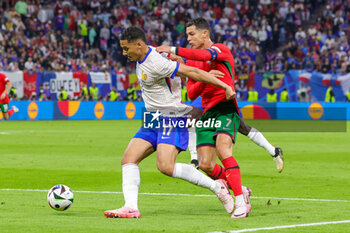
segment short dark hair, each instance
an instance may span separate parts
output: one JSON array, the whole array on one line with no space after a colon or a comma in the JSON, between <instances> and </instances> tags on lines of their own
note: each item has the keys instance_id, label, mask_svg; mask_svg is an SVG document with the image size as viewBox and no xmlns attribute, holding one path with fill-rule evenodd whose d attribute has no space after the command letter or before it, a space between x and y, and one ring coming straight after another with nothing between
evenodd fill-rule
<instances>
[{"instance_id":1,"label":"short dark hair","mask_svg":"<svg viewBox=\"0 0 350 233\"><path fill-rule=\"evenodd\" d=\"M147 43L144 31L140 28L135 26L131 26L124 30L121 36L121 40L127 40L128 42L132 42L136 40L140 39L144 42Z\"/></svg>"},{"instance_id":2,"label":"short dark hair","mask_svg":"<svg viewBox=\"0 0 350 233\"><path fill-rule=\"evenodd\" d=\"M197 29L206 30L210 31L210 26L208 22L208 21L203 18L197 18L192 20L191 20L187 23L186 27L195 26L196 28Z\"/></svg>"}]
</instances>

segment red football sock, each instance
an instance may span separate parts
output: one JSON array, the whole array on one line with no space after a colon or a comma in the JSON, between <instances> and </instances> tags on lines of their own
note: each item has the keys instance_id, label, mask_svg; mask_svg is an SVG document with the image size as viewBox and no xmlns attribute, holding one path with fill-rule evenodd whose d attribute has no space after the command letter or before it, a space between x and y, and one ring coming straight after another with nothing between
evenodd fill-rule
<instances>
[{"instance_id":1,"label":"red football sock","mask_svg":"<svg viewBox=\"0 0 350 233\"><path fill-rule=\"evenodd\" d=\"M209 177L210 177L215 180L219 179L223 179L227 181L226 176L224 170L224 168L217 164L216 164L213 170L209 175Z\"/></svg>"},{"instance_id":2,"label":"red football sock","mask_svg":"<svg viewBox=\"0 0 350 233\"><path fill-rule=\"evenodd\" d=\"M8 111L9 117L11 117L13 115L14 111L14 109L12 109Z\"/></svg>"},{"instance_id":3,"label":"red football sock","mask_svg":"<svg viewBox=\"0 0 350 233\"><path fill-rule=\"evenodd\" d=\"M235 159L232 156L222 160L222 162L225 168L225 174L229 185L233 191L234 195L237 196L243 194L241 184L241 179L240 170L238 165Z\"/></svg>"}]
</instances>

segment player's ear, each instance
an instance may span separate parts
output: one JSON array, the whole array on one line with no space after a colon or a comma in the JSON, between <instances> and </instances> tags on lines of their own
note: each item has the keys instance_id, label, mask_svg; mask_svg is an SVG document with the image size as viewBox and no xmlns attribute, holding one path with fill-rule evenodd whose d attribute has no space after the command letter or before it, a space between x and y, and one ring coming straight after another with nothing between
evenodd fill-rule
<instances>
[{"instance_id":1,"label":"player's ear","mask_svg":"<svg viewBox=\"0 0 350 233\"><path fill-rule=\"evenodd\" d=\"M202 33L202 38L207 38L209 34L209 31L207 30L203 30Z\"/></svg>"}]
</instances>

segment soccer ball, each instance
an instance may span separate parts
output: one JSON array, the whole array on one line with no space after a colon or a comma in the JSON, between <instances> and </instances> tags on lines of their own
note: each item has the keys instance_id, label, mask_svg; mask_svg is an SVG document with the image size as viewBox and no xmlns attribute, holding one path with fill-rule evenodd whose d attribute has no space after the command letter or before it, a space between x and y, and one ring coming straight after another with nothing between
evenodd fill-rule
<instances>
[{"instance_id":1,"label":"soccer ball","mask_svg":"<svg viewBox=\"0 0 350 233\"><path fill-rule=\"evenodd\" d=\"M66 210L72 205L74 198L73 192L71 190L68 186L59 184L60 185L56 185L49 190L47 197L48 202L51 208L52 208L58 211L62 211Z\"/></svg>"}]
</instances>

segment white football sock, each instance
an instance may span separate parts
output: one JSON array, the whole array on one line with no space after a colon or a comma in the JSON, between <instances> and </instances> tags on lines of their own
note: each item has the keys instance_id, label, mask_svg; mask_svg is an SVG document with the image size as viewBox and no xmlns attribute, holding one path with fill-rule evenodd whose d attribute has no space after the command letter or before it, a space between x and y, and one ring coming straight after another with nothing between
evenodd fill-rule
<instances>
[{"instance_id":1,"label":"white football sock","mask_svg":"<svg viewBox=\"0 0 350 233\"><path fill-rule=\"evenodd\" d=\"M122 166L123 191L123 193L126 207L134 209L138 209L138 192L140 184L140 175L139 168L137 164L126 164Z\"/></svg>"},{"instance_id":2,"label":"white football sock","mask_svg":"<svg viewBox=\"0 0 350 233\"><path fill-rule=\"evenodd\" d=\"M256 129L252 127L248 135L248 138L254 142L258 145L265 148L270 154L272 156L276 155L275 154L275 147L271 145L263 135L263 134Z\"/></svg>"},{"instance_id":3,"label":"white football sock","mask_svg":"<svg viewBox=\"0 0 350 233\"><path fill-rule=\"evenodd\" d=\"M188 128L189 135L189 139L188 146L191 156L191 160L197 160L197 156L196 141L196 132L194 127L190 127L192 128Z\"/></svg>"},{"instance_id":4,"label":"white football sock","mask_svg":"<svg viewBox=\"0 0 350 233\"><path fill-rule=\"evenodd\" d=\"M175 163L175 169L174 167L173 177L178 178L189 181L189 182L206 188L209 189L216 194L221 191L221 184L218 182L216 182L209 177L202 173L191 165L180 163Z\"/></svg>"}]
</instances>

